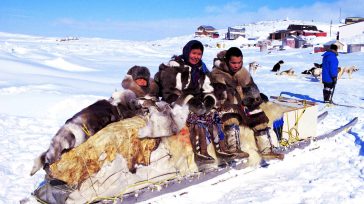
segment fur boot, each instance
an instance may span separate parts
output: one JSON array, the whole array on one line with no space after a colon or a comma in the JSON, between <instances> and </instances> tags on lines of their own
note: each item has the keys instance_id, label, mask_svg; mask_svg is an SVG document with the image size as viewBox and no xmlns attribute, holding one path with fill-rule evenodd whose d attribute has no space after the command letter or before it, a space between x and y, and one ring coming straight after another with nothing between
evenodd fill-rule
<instances>
[{"instance_id":1,"label":"fur boot","mask_svg":"<svg viewBox=\"0 0 364 204\"><path fill-rule=\"evenodd\" d=\"M234 124L233 125L229 125L225 126L224 131L227 138L227 152L233 154L235 158L245 158L249 157L249 154L241 150L240 141L240 135L239 126Z\"/></svg>"},{"instance_id":2,"label":"fur boot","mask_svg":"<svg viewBox=\"0 0 364 204\"><path fill-rule=\"evenodd\" d=\"M197 124L191 124L189 128L190 128L190 137L192 145L195 155L195 159L197 163L201 163L199 162L206 163L213 163L215 162L214 158L209 155L207 150L207 146L206 135L204 128L200 128Z\"/></svg>"},{"instance_id":3,"label":"fur boot","mask_svg":"<svg viewBox=\"0 0 364 204\"><path fill-rule=\"evenodd\" d=\"M278 159L282 160L284 158L284 154L279 154L274 152L268 128L266 128L266 129L258 131L257 131L254 133L256 140L259 152L261 155L263 159Z\"/></svg>"}]
</instances>

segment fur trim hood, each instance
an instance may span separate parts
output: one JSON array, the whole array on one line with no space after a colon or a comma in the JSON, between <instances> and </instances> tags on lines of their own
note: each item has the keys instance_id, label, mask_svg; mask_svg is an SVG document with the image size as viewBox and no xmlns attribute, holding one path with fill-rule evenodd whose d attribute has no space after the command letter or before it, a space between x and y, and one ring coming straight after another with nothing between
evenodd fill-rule
<instances>
[{"instance_id":1,"label":"fur trim hood","mask_svg":"<svg viewBox=\"0 0 364 204\"><path fill-rule=\"evenodd\" d=\"M132 75L127 74L124 78L121 84L124 89L126 89L130 90L134 92L138 98L143 97L149 98L158 99L157 94L158 96L158 86L152 78L149 78L148 81L148 86L144 88L145 87L140 87L134 80L132 76Z\"/></svg>"},{"instance_id":2,"label":"fur trim hood","mask_svg":"<svg viewBox=\"0 0 364 204\"><path fill-rule=\"evenodd\" d=\"M211 75L211 82L214 83L226 84L227 80L231 79L232 80L236 80L242 87L246 86L252 82L252 80L251 76L245 67L243 67L238 71L235 73L231 74L231 72L225 60L225 58L226 50L225 50L218 53L216 58L214 60L214 66Z\"/></svg>"}]
</instances>

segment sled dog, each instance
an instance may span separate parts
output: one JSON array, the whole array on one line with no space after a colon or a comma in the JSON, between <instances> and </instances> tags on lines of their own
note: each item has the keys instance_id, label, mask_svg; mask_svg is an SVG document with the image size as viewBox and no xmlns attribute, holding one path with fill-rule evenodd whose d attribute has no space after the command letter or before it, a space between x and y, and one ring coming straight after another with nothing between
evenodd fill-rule
<instances>
[{"instance_id":1,"label":"sled dog","mask_svg":"<svg viewBox=\"0 0 364 204\"><path fill-rule=\"evenodd\" d=\"M261 67L256 61L249 63L249 73L251 73L255 74L257 70L257 69Z\"/></svg>"},{"instance_id":2,"label":"sled dog","mask_svg":"<svg viewBox=\"0 0 364 204\"><path fill-rule=\"evenodd\" d=\"M52 139L48 150L44 152L34 160L34 164L30 175L34 175L39 169L43 167L47 170L47 167L56 161L60 160L62 153L66 152L73 148L78 146L87 140L91 136L109 124L125 118L129 118L134 116L142 110L134 92L127 90L114 92L111 98L107 100L100 100L82 110L66 121L64 125L60 128L56 134Z\"/></svg>"},{"instance_id":3,"label":"sled dog","mask_svg":"<svg viewBox=\"0 0 364 204\"><path fill-rule=\"evenodd\" d=\"M359 71L359 67L358 69L357 66L353 65L354 66L342 67L338 74L338 78L341 78L343 74L346 74L344 73L348 74L350 79L352 79L352 74L355 72Z\"/></svg>"},{"instance_id":4,"label":"sled dog","mask_svg":"<svg viewBox=\"0 0 364 204\"><path fill-rule=\"evenodd\" d=\"M312 76L313 76L317 79L320 79L321 81L322 69L323 68L315 68L312 70L312 74L311 72Z\"/></svg>"},{"instance_id":5,"label":"sled dog","mask_svg":"<svg viewBox=\"0 0 364 204\"><path fill-rule=\"evenodd\" d=\"M290 76L294 76L294 72L295 73L292 67L291 69L280 72L279 75L285 75Z\"/></svg>"}]
</instances>

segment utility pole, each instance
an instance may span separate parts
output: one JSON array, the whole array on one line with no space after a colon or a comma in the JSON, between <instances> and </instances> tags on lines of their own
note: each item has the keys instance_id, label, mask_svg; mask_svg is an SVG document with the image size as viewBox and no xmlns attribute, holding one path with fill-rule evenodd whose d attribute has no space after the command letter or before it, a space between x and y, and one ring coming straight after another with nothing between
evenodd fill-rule
<instances>
[{"instance_id":1,"label":"utility pole","mask_svg":"<svg viewBox=\"0 0 364 204\"><path fill-rule=\"evenodd\" d=\"M340 7L339 18L339 23L341 23L341 9Z\"/></svg>"}]
</instances>

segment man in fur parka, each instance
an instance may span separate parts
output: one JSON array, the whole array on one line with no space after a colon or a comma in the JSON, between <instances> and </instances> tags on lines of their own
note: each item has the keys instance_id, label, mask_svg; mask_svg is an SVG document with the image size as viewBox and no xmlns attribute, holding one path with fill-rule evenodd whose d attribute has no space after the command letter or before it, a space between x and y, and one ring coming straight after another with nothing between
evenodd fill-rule
<instances>
[{"instance_id":1,"label":"man in fur parka","mask_svg":"<svg viewBox=\"0 0 364 204\"><path fill-rule=\"evenodd\" d=\"M258 148L263 157L266 155L270 157L273 155L273 157L277 156L272 151L272 145L265 142L259 142L269 140L269 130L267 125L269 121L268 117L266 115L259 107L263 101L259 90L248 71L243 66L243 55L239 48L233 47L228 50L220 52L214 60L214 66L211 75L211 81L214 88L215 95L218 101L217 104L221 109L222 119L224 126L224 130L228 137L228 146L230 151L245 154L241 149L239 134L239 125L242 124L249 127L254 131L254 135L256 139Z\"/></svg>"},{"instance_id":2,"label":"man in fur parka","mask_svg":"<svg viewBox=\"0 0 364 204\"><path fill-rule=\"evenodd\" d=\"M128 89L134 92L144 108L154 104L158 99L158 90L159 92L158 86L155 82L153 78L150 77L150 73L148 67L138 66L135 65L129 69L121 84L124 89Z\"/></svg>"},{"instance_id":3,"label":"man in fur parka","mask_svg":"<svg viewBox=\"0 0 364 204\"><path fill-rule=\"evenodd\" d=\"M216 100L213 94L213 88L210 83L209 75L209 71L204 63L201 59L203 54L204 48L201 42L194 40L190 40L183 48L183 54L178 56L173 56L171 60L166 64L160 64L159 71L155 76L155 80L159 86L160 90L159 93L163 100L171 104L177 104L182 105L187 104L193 117L189 117L189 119L203 117L210 112L211 109L215 107ZM199 161L209 161L214 162L214 160L207 152L207 134L210 134L200 124L194 123L196 120L192 119L192 123L188 122L190 133L191 142L195 153L195 158ZM233 156L222 151L221 150L220 146L216 151L218 155Z\"/></svg>"}]
</instances>

